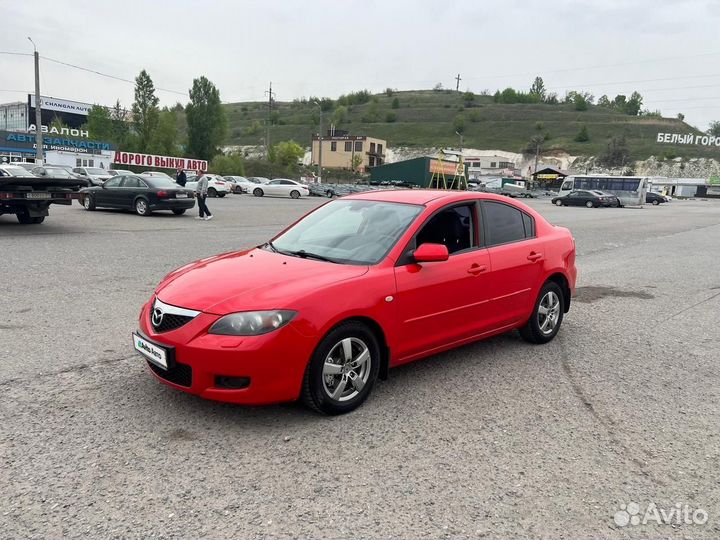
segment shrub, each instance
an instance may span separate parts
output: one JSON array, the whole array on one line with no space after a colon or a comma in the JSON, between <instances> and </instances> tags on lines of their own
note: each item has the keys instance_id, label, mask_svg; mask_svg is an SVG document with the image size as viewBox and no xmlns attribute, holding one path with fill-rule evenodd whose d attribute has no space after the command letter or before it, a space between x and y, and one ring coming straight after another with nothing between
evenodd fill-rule
<instances>
[{"instance_id":1,"label":"shrub","mask_svg":"<svg viewBox=\"0 0 720 540\"><path fill-rule=\"evenodd\" d=\"M396 113L392 112L387 112L385 117L385 121L389 123L392 123L396 121L397 120L397 116Z\"/></svg>"}]
</instances>

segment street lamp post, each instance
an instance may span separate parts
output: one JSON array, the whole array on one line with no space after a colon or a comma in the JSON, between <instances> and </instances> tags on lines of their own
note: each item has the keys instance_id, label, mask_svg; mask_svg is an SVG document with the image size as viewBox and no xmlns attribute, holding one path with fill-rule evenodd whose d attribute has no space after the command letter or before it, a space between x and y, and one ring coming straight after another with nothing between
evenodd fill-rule
<instances>
[{"instance_id":1,"label":"street lamp post","mask_svg":"<svg viewBox=\"0 0 720 540\"><path fill-rule=\"evenodd\" d=\"M35 114L36 150L35 161L37 165L42 165L44 156L43 153L43 144L42 125L41 114L40 91L39 64L39 54L36 46L33 40L29 36L28 39L33 45L34 49L34 64L35 86Z\"/></svg>"},{"instance_id":2,"label":"street lamp post","mask_svg":"<svg viewBox=\"0 0 720 540\"><path fill-rule=\"evenodd\" d=\"M317 170L318 182L322 183L322 126L323 112L320 104L318 104L319 110L319 119L318 142L318 159Z\"/></svg>"}]
</instances>

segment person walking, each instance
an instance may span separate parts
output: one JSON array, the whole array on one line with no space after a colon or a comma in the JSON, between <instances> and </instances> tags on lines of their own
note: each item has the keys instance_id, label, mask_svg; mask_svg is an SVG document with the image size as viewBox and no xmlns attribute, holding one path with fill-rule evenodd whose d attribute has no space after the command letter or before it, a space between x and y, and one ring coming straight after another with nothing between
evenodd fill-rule
<instances>
[{"instance_id":1,"label":"person walking","mask_svg":"<svg viewBox=\"0 0 720 540\"><path fill-rule=\"evenodd\" d=\"M196 196L198 201L199 215L196 219L205 220L211 220L213 217L206 204L208 185L207 177L201 173L201 176L198 178L196 186Z\"/></svg>"},{"instance_id":2,"label":"person walking","mask_svg":"<svg viewBox=\"0 0 720 540\"><path fill-rule=\"evenodd\" d=\"M176 183L182 187L185 187L187 181L187 177L185 171L179 168L176 177Z\"/></svg>"}]
</instances>

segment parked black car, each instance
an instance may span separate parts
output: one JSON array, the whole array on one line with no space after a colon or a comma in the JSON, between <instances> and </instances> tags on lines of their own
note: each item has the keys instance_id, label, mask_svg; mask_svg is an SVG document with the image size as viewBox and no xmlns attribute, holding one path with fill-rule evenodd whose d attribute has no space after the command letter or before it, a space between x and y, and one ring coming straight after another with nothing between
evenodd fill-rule
<instances>
[{"instance_id":1,"label":"parked black car","mask_svg":"<svg viewBox=\"0 0 720 540\"><path fill-rule=\"evenodd\" d=\"M652 192L646 192L646 203L650 203L654 205L659 205L659 204L668 202L667 198L660 194Z\"/></svg>"},{"instance_id":2,"label":"parked black car","mask_svg":"<svg viewBox=\"0 0 720 540\"><path fill-rule=\"evenodd\" d=\"M110 178L100 186L85 188L81 190L81 201L86 210L92 211L100 207L134 210L138 215L145 216L156 210L169 210L179 216L195 205L194 194L192 190L183 188L167 178L138 175L124 175Z\"/></svg>"},{"instance_id":3,"label":"parked black car","mask_svg":"<svg viewBox=\"0 0 720 540\"><path fill-rule=\"evenodd\" d=\"M552 203L561 206L585 206L589 208L600 207L620 207L620 200L614 195L598 191L584 190L575 190L564 196L552 198Z\"/></svg>"}]
</instances>

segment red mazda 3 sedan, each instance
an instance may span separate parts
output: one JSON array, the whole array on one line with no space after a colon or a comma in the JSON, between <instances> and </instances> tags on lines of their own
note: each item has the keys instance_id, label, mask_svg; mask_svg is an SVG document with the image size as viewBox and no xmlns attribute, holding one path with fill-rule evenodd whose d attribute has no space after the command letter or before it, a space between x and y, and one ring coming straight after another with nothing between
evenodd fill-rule
<instances>
[{"instance_id":1,"label":"red mazda 3 sedan","mask_svg":"<svg viewBox=\"0 0 720 540\"><path fill-rule=\"evenodd\" d=\"M140 312L139 331L133 334L134 346L160 381L181 390L211 399L244 404L262 404L300 399L313 409L330 414L345 413L359 406L368 396L378 378L387 378L389 368L516 328L529 343L547 343L555 337L569 308L576 281L575 244L569 230L552 225L525 204L493 194L449 191L405 190L372 192L343 197L315 209L262 246L245 251L222 254L184 266L166 276Z\"/></svg>"}]
</instances>

